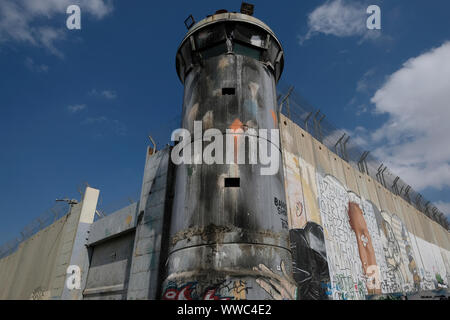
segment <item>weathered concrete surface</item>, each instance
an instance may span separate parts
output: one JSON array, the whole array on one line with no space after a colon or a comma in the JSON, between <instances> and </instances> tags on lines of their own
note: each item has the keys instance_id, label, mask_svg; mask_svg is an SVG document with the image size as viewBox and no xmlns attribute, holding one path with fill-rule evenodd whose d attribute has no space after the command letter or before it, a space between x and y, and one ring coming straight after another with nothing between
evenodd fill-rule
<instances>
[{"instance_id":1,"label":"weathered concrete surface","mask_svg":"<svg viewBox=\"0 0 450 320\"><path fill-rule=\"evenodd\" d=\"M60 299L69 300L78 300L82 299L82 291L86 284L87 276L89 268L89 256L86 244L89 234L89 230L94 220L99 195L100 191L89 187L87 187L83 196L81 211L72 248L72 253L69 262L69 266L78 266L81 271L81 284L80 288L70 289L65 285Z\"/></svg>"},{"instance_id":2,"label":"weathered concrete surface","mask_svg":"<svg viewBox=\"0 0 450 320\"><path fill-rule=\"evenodd\" d=\"M17 251L11 255L5 258L0 260L0 299L60 299L65 285L66 274L67 268L70 264L73 253L74 244L81 223L86 223L86 209L93 206L93 202L91 196L91 190L94 194L99 191L92 189L87 191L83 202L77 204L72 207L70 213L25 241L21 243ZM79 243L85 243L80 240Z\"/></svg>"},{"instance_id":3,"label":"weathered concrete surface","mask_svg":"<svg viewBox=\"0 0 450 320\"><path fill-rule=\"evenodd\" d=\"M168 239L162 240L170 223L167 219L170 218L169 208L172 200L171 195L172 171L170 163L170 154L171 148L166 148L154 154L147 152L141 196L139 207L139 217L135 235L131 266L127 291L127 299L135 300L150 299L156 299L160 285L160 279L162 276L161 259L164 259L166 251L164 245L168 245Z\"/></svg>"},{"instance_id":4,"label":"weathered concrete surface","mask_svg":"<svg viewBox=\"0 0 450 320\"><path fill-rule=\"evenodd\" d=\"M88 246L92 246L99 242L107 241L109 238L116 237L135 228L136 226L137 216L139 203L133 203L128 206L108 215L97 221L93 223L90 229L89 236L87 243Z\"/></svg>"},{"instance_id":5,"label":"weathered concrete surface","mask_svg":"<svg viewBox=\"0 0 450 320\"><path fill-rule=\"evenodd\" d=\"M71 214L62 218L56 222L27 240L21 244L16 252L0 261L0 299L47 299L58 292L51 291L53 283L58 282L58 278L54 271L58 255L63 249L63 232L67 229L66 225L67 221L71 216ZM76 215L75 209L72 214Z\"/></svg>"},{"instance_id":6,"label":"weathered concrete surface","mask_svg":"<svg viewBox=\"0 0 450 320\"><path fill-rule=\"evenodd\" d=\"M234 147L238 155L244 155L246 160L239 163L237 154L230 162L224 159L212 164L200 163L177 165L175 193L171 222L169 256L167 264L167 277L163 285L163 299L185 298L174 293L187 284L195 284L195 291L187 298L196 299L237 297L233 292L236 281L244 288L245 296L254 299L293 299L290 248L282 166L269 175L260 174L266 166L259 162L250 164L250 143L245 143L245 149L239 149L236 141ZM202 123L201 136L208 129L213 128L224 135L228 129L244 132L254 132L253 137L263 138L259 129L269 130L269 135L265 138L267 145L279 146L279 138L277 134L272 135L272 129L278 129L276 83L281 75L283 64L283 52L280 44L268 27L254 18L239 14L230 13L215 15L200 22L189 31L177 54L177 71L184 85L182 127L194 134L196 121ZM193 139L193 144L200 142L200 154L194 154L194 160L202 157L203 151L211 144ZM277 157L281 165L281 151L277 146L271 157ZM269 289L268 283L279 285L279 293ZM224 155L232 153L223 142ZM224 289L223 282L230 283Z\"/></svg>"},{"instance_id":7,"label":"weathered concrete surface","mask_svg":"<svg viewBox=\"0 0 450 320\"><path fill-rule=\"evenodd\" d=\"M88 275L86 285L83 291L83 299L88 300L121 300L126 299L129 274L130 274L131 260L133 249L135 235L134 230L117 234L113 237L109 237L108 239L90 247L91 257Z\"/></svg>"},{"instance_id":8,"label":"weathered concrete surface","mask_svg":"<svg viewBox=\"0 0 450 320\"><path fill-rule=\"evenodd\" d=\"M137 217L137 210L140 203L133 203L93 223L90 228L89 237L87 241L88 250L90 255L90 262L86 285L83 291L83 300L121 300L126 299L134 242Z\"/></svg>"}]
</instances>

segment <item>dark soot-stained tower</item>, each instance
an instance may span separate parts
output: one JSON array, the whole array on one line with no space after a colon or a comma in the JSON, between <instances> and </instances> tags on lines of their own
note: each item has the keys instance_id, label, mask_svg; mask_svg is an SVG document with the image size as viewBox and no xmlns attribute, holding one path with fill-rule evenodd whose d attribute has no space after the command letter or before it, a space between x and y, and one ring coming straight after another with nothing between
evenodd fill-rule
<instances>
[{"instance_id":1,"label":"dark soot-stained tower","mask_svg":"<svg viewBox=\"0 0 450 320\"><path fill-rule=\"evenodd\" d=\"M170 240L165 280L163 284L163 298L192 298L194 288L196 298L241 298L254 299L293 298L294 292L291 275L291 261L281 157L281 152L278 147L279 170L275 175L261 175L261 164L192 164L182 164L176 167L175 195L170 228ZM192 26L180 45L176 58L176 66L179 77L184 85L182 127L190 131L194 143L194 121L202 121L202 131L215 127L225 134L226 129L278 129L276 105L276 84L282 73L284 61L281 44L269 27L261 21L247 14L231 13L221 10ZM180 293L182 287L191 290L182 297L176 295ZM269 134L267 144L273 143L273 137ZM246 151L246 163L249 155L247 142Z\"/></svg>"}]
</instances>

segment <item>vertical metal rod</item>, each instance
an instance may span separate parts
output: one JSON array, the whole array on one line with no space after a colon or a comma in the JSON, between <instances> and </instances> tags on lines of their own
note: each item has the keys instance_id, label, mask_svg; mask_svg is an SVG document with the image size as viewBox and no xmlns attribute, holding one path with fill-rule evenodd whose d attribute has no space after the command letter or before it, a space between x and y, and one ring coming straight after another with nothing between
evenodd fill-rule
<instances>
[{"instance_id":1,"label":"vertical metal rod","mask_svg":"<svg viewBox=\"0 0 450 320\"><path fill-rule=\"evenodd\" d=\"M319 132L320 142L323 143L323 136L322 132L321 123L324 119L325 117L325 115L322 115L321 119L318 122L318 126Z\"/></svg>"},{"instance_id":2,"label":"vertical metal rod","mask_svg":"<svg viewBox=\"0 0 450 320\"><path fill-rule=\"evenodd\" d=\"M310 133L308 129L308 122L310 118L313 114L313 112L309 112L306 118L305 119L305 131L309 132Z\"/></svg>"},{"instance_id":3,"label":"vertical metal rod","mask_svg":"<svg viewBox=\"0 0 450 320\"><path fill-rule=\"evenodd\" d=\"M290 104L289 97L287 97L286 102L287 109L288 111L288 115L289 119L292 119L290 109Z\"/></svg>"},{"instance_id":4,"label":"vertical metal rod","mask_svg":"<svg viewBox=\"0 0 450 320\"><path fill-rule=\"evenodd\" d=\"M360 159L358 163L358 165L360 172L365 173L365 168L363 162L368 153L368 151L364 151L360 158Z\"/></svg>"},{"instance_id":5,"label":"vertical metal rod","mask_svg":"<svg viewBox=\"0 0 450 320\"><path fill-rule=\"evenodd\" d=\"M385 188L387 188L386 185L386 184L384 176L384 172L386 171L387 167L386 165L381 173L382 183Z\"/></svg>"},{"instance_id":6,"label":"vertical metal rod","mask_svg":"<svg viewBox=\"0 0 450 320\"><path fill-rule=\"evenodd\" d=\"M337 147L341 142L346 135L346 133L344 133L337 141L335 145L334 146L335 152L338 156L339 155ZM341 147L341 151L342 153L342 149Z\"/></svg>"},{"instance_id":7,"label":"vertical metal rod","mask_svg":"<svg viewBox=\"0 0 450 320\"><path fill-rule=\"evenodd\" d=\"M393 191L394 190L396 195L399 195L399 191L398 188L397 183L399 179L399 177L397 176L394 181L392 187Z\"/></svg>"},{"instance_id":8,"label":"vertical metal rod","mask_svg":"<svg viewBox=\"0 0 450 320\"><path fill-rule=\"evenodd\" d=\"M411 201L409 196L409 192L411 188L409 185L408 185L405 190L405 196L408 202L411 203Z\"/></svg>"},{"instance_id":9,"label":"vertical metal rod","mask_svg":"<svg viewBox=\"0 0 450 320\"><path fill-rule=\"evenodd\" d=\"M382 183L381 180L380 174L383 167L383 163L382 163L377 170L376 178L379 183Z\"/></svg>"},{"instance_id":10,"label":"vertical metal rod","mask_svg":"<svg viewBox=\"0 0 450 320\"><path fill-rule=\"evenodd\" d=\"M317 116L320 114L320 108L315 114L313 118L314 124L314 135L317 139L319 135L318 134Z\"/></svg>"},{"instance_id":11,"label":"vertical metal rod","mask_svg":"<svg viewBox=\"0 0 450 320\"><path fill-rule=\"evenodd\" d=\"M349 135L345 141L344 140L343 147L344 157L346 158L343 158L347 161L349 161L349 158L347 150L347 144L350 138L350 137Z\"/></svg>"}]
</instances>

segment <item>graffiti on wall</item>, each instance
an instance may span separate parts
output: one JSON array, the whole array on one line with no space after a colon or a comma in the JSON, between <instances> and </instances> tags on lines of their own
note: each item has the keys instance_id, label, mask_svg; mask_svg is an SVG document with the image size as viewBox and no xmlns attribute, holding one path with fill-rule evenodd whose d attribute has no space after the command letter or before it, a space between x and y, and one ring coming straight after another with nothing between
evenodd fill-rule
<instances>
[{"instance_id":1,"label":"graffiti on wall","mask_svg":"<svg viewBox=\"0 0 450 320\"><path fill-rule=\"evenodd\" d=\"M285 173L285 187L286 191L287 207L289 211L289 229L300 229L304 227L306 223L306 214L303 208L304 201L303 188L301 181L300 167L297 157L289 153L285 153L285 167L284 165Z\"/></svg>"},{"instance_id":2,"label":"graffiti on wall","mask_svg":"<svg viewBox=\"0 0 450 320\"><path fill-rule=\"evenodd\" d=\"M408 233L405 226L397 216L381 212L370 202L349 191L335 178L328 175L324 177L318 173L319 200L324 228L328 236L327 241L328 246L327 251L333 262L331 274L340 276L341 282L344 275L348 278L347 283L352 279L355 286L350 292L342 292L342 285L333 287L335 292L334 298L341 298L363 299L365 295L414 291L420 284L420 280ZM331 276L332 282L335 276ZM355 289L360 286L360 290Z\"/></svg>"},{"instance_id":3,"label":"graffiti on wall","mask_svg":"<svg viewBox=\"0 0 450 320\"><path fill-rule=\"evenodd\" d=\"M50 298L50 291L48 290L46 290L40 287L38 287L33 290L30 296L30 300L49 300Z\"/></svg>"},{"instance_id":4,"label":"graffiti on wall","mask_svg":"<svg viewBox=\"0 0 450 320\"><path fill-rule=\"evenodd\" d=\"M165 288L162 297L163 300L241 300L246 299L247 292L252 287L247 286L247 282L243 280L224 280L211 285L207 285L205 289L200 289L199 281L195 281L184 283L178 283L174 281L170 281Z\"/></svg>"},{"instance_id":5,"label":"graffiti on wall","mask_svg":"<svg viewBox=\"0 0 450 320\"><path fill-rule=\"evenodd\" d=\"M265 297L275 300L292 300L296 299L297 288L295 282L293 282L284 262L282 260L276 273L264 264L260 264L252 268L253 274L245 279L239 278L228 278L224 280L187 281L170 281L165 285L162 296L162 300L243 300L248 298L253 289L258 289L254 293L258 294L258 290L261 289L268 295Z\"/></svg>"},{"instance_id":6,"label":"graffiti on wall","mask_svg":"<svg viewBox=\"0 0 450 320\"><path fill-rule=\"evenodd\" d=\"M450 270L446 266L445 262L449 253L443 254L441 248L418 237L415 237L416 243L416 248L419 253L421 263L419 269L419 273L421 280L420 286L422 290L435 290L441 288L448 288L448 277Z\"/></svg>"},{"instance_id":7,"label":"graffiti on wall","mask_svg":"<svg viewBox=\"0 0 450 320\"><path fill-rule=\"evenodd\" d=\"M277 213L280 218L281 224L283 229L288 229L287 210L287 206L285 202L281 200L276 197L274 197L274 203L276 210Z\"/></svg>"},{"instance_id":8,"label":"graffiti on wall","mask_svg":"<svg viewBox=\"0 0 450 320\"><path fill-rule=\"evenodd\" d=\"M439 248L441 255L443 259L444 266L444 270L448 270L450 271L450 252L446 251L445 249ZM448 284L450 283L450 272L447 272L446 273L446 282L445 280L443 281L445 286L448 288Z\"/></svg>"},{"instance_id":9,"label":"graffiti on wall","mask_svg":"<svg viewBox=\"0 0 450 320\"><path fill-rule=\"evenodd\" d=\"M421 290L432 290L437 288L447 286L446 279L440 275L446 273L445 264L441 253L433 254L440 248L435 245L412 236L403 222L396 214L381 212L370 202L349 191L333 176L317 174L317 181L319 197L319 205L325 234L327 255L330 274L330 283L327 288L327 292L335 299L364 299L366 295L373 295L393 293L409 293ZM417 261L418 256L426 262L424 268L426 272L421 272ZM412 241L418 241L423 248L417 251Z\"/></svg>"},{"instance_id":10,"label":"graffiti on wall","mask_svg":"<svg viewBox=\"0 0 450 320\"><path fill-rule=\"evenodd\" d=\"M297 288L295 283L293 283L286 268L284 261L281 261L280 268L282 275L280 275L261 263L257 266L252 269L259 275L257 276L256 283L268 293L271 299L278 300L295 300L296 296Z\"/></svg>"},{"instance_id":11,"label":"graffiti on wall","mask_svg":"<svg viewBox=\"0 0 450 320\"><path fill-rule=\"evenodd\" d=\"M313 222L308 222L303 229L290 229L290 237L293 265L293 276L298 288L297 295L297 299L302 300L323 300L328 299L327 291L329 282L330 282L323 230L321 226Z\"/></svg>"},{"instance_id":12,"label":"graffiti on wall","mask_svg":"<svg viewBox=\"0 0 450 320\"><path fill-rule=\"evenodd\" d=\"M387 279L392 279L395 281L391 283L387 281L384 282L385 292L412 292L420 287L420 279L411 245L406 227L400 219L395 215L391 215L385 212L381 212L382 220L381 226L382 234L382 239L385 249L386 269L384 271Z\"/></svg>"},{"instance_id":13,"label":"graffiti on wall","mask_svg":"<svg viewBox=\"0 0 450 320\"><path fill-rule=\"evenodd\" d=\"M301 157L283 149L286 198L293 263L293 273L298 289L297 298L302 299L364 299L382 295L411 294L420 290L435 290L441 288L447 288L450 281L450 251L417 236L417 230L408 230L407 226L395 212L382 211L371 201L348 189L345 183L331 175L319 172L314 165L306 161ZM324 250L313 249L308 238L308 229L315 224L316 228L321 227L324 240ZM404 210L400 204L396 208L403 211L398 214L409 214L408 209ZM362 186L354 184L354 188L366 188L366 194L369 189L363 182ZM317 265L323 266L329 272L318 272ZM386 210L387 203L381 203L382 208Z\"/></svg>"},{"instance_id":14,"label":"graffiti on wall","mask_svg":"<svg viewBox=\"0 0 450 320\"><path fill-rule=\"evenodd\" d=\"M368 231L377 223L368 203L362 204L363 200L353 193L349 193L343 185L335 178L329 175L323 176L317 172L317 182L319 198L319 206L325 234L325 240L330 276L330 284L328 291L332 299L345 300L357 300L364 299L369 292L368 288L375 293L381 290L379 284L380 276L376 255L380 256L380 247L373 247L377 239L372 239L374 235Z\"/></svg>"},{"instance_id":15,"label":"graffiti on wall","mask_svg":"<svg viewBox=\"0 0 450 320\"><path fill-rule=\"evenodd\" d=\"M379 272L380 269L376 260L374 247L371 234L370 234L366 220L369 215L365 215L359 204L351 199L350 198L348 205L348 214L350 227L355 236L360 259L365 277L366 277L366 283L368 294L381 294L380 276Z\"/></svg>"}]
</instances>

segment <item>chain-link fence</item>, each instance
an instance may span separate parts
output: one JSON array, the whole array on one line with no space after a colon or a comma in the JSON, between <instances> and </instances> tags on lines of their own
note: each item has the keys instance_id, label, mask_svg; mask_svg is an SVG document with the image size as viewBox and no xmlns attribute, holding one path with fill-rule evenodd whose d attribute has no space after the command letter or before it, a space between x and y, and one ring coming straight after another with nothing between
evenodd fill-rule
<instances>
[{"instance_id":1,"label":"chain-link fence","mask_svg":"<svg viewBox=\"0 0 450 320\"><path fill-rule=\"evenodd\" d=\"M441 225L447 230L449 230L449 224L444 214L435 206L394 173L370 152L370 150L365 150L353 140L345 131L334 126L319 109L315 108L291 87L284 84L279 84L277 89L279 94L278 99L279 111L289 118L338 155L360 171L367 174L376 180L393 193L400 196L409 203L429 217Z\"/></svg>"},{"instance_id":2,"label":"chain-link fence","mask_svg":"<svg viewBox=\"0 0 450 320\"><path fill-rule=\"evenodd\" d=\"M15 252L20 244L31 237L35 234L54 223L56 221L68 214L70 211L70 206L68 202L62 201L64 202L56 202L51 208L46 211L41 215L35 219L23 229L18 237L0 246L0 258L5 257Z\"/></svg>"}]
</instances>

